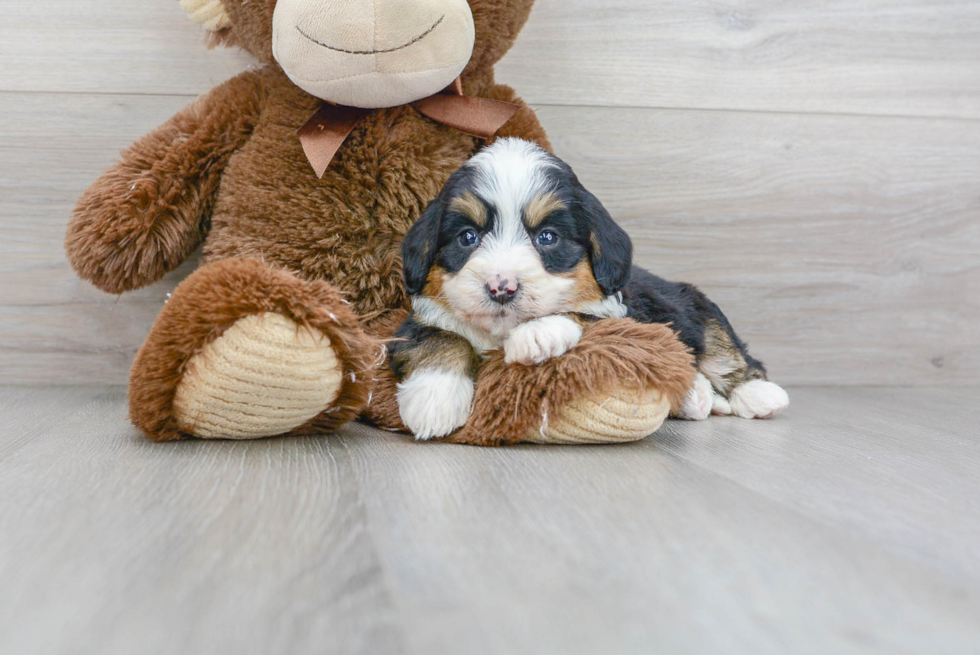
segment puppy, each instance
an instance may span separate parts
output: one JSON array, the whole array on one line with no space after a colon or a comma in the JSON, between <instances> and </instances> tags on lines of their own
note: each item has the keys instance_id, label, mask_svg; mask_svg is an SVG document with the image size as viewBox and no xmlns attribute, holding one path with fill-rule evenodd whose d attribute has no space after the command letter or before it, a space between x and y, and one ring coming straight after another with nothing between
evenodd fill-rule
<instances>
[{"instance_id":1,"label":"puppy","mask_svg":"<svg viewBox=\"0 0 980 655\"><path fill-rule=\"evenodd\" d=\"M419 440L446 436L465 424L471 410L476 376L483 354L503 347L506 362L533 365L562 355L579 342L584 324L600 319L630 317L640 322L670 324L696 357L697 379L676 416L699 421L714 413L766 419L789 405L786 391L767 380L764 365L750 355L721 310L693 285L668 282L632 265L632 244L627 234L616 225L596 197L584 189L569 166L537 145L518 139L501 139L479 153L456 172L408 233L402 247L405 280L414 308L391 347L391 364L399 384L397 396L402 419Z\"/></svg>"}]
</instances>

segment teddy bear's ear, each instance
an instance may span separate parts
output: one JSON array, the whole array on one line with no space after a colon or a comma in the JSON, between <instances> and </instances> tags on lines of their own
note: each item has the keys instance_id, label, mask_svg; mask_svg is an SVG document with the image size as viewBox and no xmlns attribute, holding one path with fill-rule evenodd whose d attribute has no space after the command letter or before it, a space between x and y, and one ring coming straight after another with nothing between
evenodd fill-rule
<instances>
[{"instance_id":1,"label":"teddy bear's ear","mask_svg":"<svg viewBox=\"0 0 980 655\"><path fill-rule=\"evenodd\" d=\"M193 20L209 31L216 32L231 26L231 21L220 0L180 0L181 6Z\"/></svg>"}]
</instances>

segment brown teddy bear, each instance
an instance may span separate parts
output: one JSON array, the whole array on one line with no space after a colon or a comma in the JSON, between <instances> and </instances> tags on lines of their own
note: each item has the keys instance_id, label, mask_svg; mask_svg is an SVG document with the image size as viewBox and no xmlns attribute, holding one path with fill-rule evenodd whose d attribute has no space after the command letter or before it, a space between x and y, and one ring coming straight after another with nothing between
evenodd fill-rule
<instances>
[{"instance_id":1,"label":"brown teddy bear","mask_svg":"<svg viewBox=\"0 0 980 655\"><path fill-rule=\"evenodd\" d=\"M494 83L494 64L507 52L528 17L532 0L180 0L189 14L210 31L212 43L243 47L264 65L219 85L137 143L80 197L66 240L67 255L78 274L110 294L150 285L174 269L203 242L203 265L175 290L134 361L129 394L131 419L150 439L245 438L329 433L361 415L385 428L402 429L383 344L406 314L398 244L446 179L495 133L550 144L534 114L508 87ZM610 319L597 324L569 354L538 367L508 366L494 356L483 366L469 423L450 440L481 445L528 441L574 443L636 440L657 429L694 378L690 356L668 328Z\"/></svg>"}]
</instances>

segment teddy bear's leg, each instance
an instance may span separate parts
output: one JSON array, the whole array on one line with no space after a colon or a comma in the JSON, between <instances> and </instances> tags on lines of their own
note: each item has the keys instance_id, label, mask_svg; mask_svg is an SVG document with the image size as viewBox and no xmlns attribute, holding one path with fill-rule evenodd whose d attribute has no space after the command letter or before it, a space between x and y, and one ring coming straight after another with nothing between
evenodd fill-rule
<instances>
[{"instance_id":1,"label":"teddy bear's leg","mask_svg":"<svg viewBox=\"0 0 980 655\"><path fill-rule=\"evenodd\" d=\"M640 324L628 319L606 319L586 328L578 344L561 356L535 366L506 363L503 351L493 354L481 367L470 417L465 427L443 441L487 446L526 442L553 444L584 444L617 443L640 440L659 429L672 409L679 408L694 380L693 358L668 326ZM386 429L407 431L398 414L396 382L389 368L379 369L373 399L366 418ZM394 324L404 315L395 315L388 322ZM391 329L378 329L379 335L390 333Z\"/></svg>"},{"instance_id":2,"label":"teddy bear's leg","mask_svg":"<svg viewBox=\"0 0 980 655\"><path fill-rule=\"evenodd\" d=\"M256 260L229 259L201 267L174 291L136 357L131 373L129 399L131 420L153 440L173 440L185 437L242 439L331 432L358 415L369 399L372 373L383 351L380 342L362 333L358 319L339 293L325 282L308 282Z\"/></svg>"},{"instance_id":3,"label":"teddy bear's leg","mask_svg":"<svg viewBox=\"0 0 980 655\"><path fill-rule=\"evenodd\" d=\"M497 354L485 363L478 380L473 412L467 425L449 440L478 445L494 445L522 442L553 444L585 444L618 443L642 439L660 428L671 410L681 404L695 377L692 356L668 326L653 324L641 324L629 319L605 319L586 328L579 343L563 355L536 366L506 364L503 354Z\"/></svg>"}]
</instances>

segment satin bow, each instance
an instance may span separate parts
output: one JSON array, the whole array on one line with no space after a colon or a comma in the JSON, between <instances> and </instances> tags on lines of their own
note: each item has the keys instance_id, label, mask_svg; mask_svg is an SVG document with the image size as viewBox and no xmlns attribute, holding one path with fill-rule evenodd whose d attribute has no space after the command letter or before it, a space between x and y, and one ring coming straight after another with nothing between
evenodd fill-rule
<instances>
[{"instance_id":1,"label":"satin bow","mask_svg":"<svg viewBox=\"0 0 980 655\"><path fill-rule=\"evenodd\" d=\"M461 79L457 78L454 84L438 94L410 103L413 108L430 119L445 124L471 136L483 139L492 138L513 116L521 108L517 104L472 96L464 96ZM326 103L297 133L303 149L318 178L322 178L338 150L359 122L374 110L364 109Z\"/></svg>"}]
</instances>

